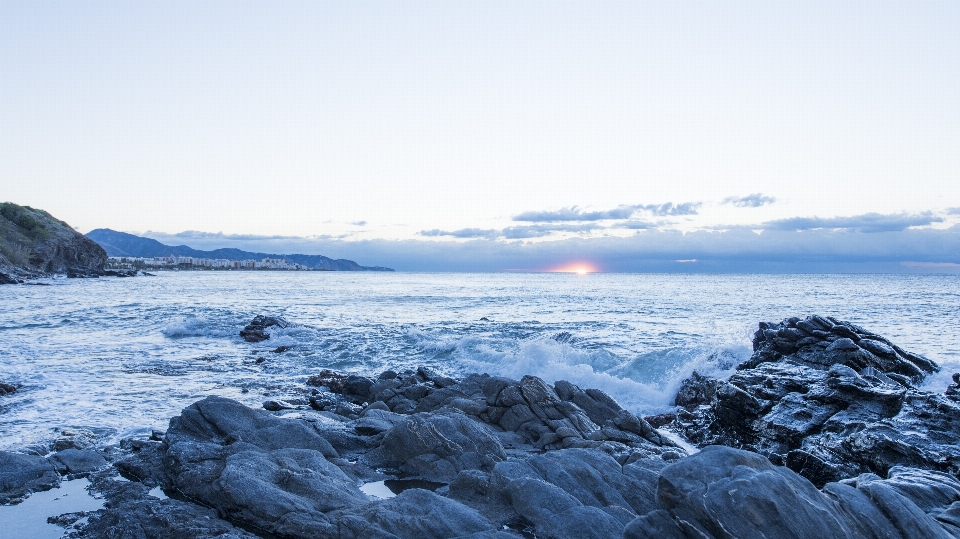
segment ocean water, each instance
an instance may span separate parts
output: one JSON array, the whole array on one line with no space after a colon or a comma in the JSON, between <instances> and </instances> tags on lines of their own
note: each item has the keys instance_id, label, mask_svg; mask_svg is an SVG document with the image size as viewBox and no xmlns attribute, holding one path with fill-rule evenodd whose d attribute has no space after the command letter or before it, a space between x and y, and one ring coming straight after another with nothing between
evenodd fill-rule
<instances>
[{"instance_id":1,"label":"ocean water","mask_svg":"<svg viewBox=\"0 0 960 539\"><path fill-rule=\"evenodd\" d=\"M105 443L167 427L168 419L197 399L217 393L256 406L266 400L302 397L303 381L323 369L374 375L388 368L396 370L425 365L452 376L481 371L518 378L531 373L551 382L565 378L583 387L600 387L637 414L668 410L679 383L694 370L722 376L751 354L751 337L759 322L817 313L852 321L942 365L944 371L927 379L929 388L942 390L960 366L960 276L873 275L449 274L318 272L159 272L155 278L51 279L48 286L0 286L0 380L23 386L12 396L0 397L0 450L51 442L62 428L91 430ZM270 340L257 344L245 343L237 333L257 314L281 316L297 325L273 332ZM293 347L284 353L271 353L279 345Z\"/></svg>"}]
</instances>

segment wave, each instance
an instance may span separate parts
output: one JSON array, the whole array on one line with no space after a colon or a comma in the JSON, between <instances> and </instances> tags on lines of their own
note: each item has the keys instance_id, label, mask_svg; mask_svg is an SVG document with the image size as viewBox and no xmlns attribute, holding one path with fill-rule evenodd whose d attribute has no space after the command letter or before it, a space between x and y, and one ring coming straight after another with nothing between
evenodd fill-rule
<instances>
[{"instance_id":1,"label":"wave","mask_svg":"<svg viewBox=\"0 0 960 539\"><path fill-rule=\"evenodd\" d=\"M196 317L185 317L172 322L161 329L161 333L168 338L199 337L231 337L239 335L239 330L231 326L225 327L217 322L206 318Z\"/></svg>"},{"instance_id":2,"label":"wave","mask_svg":"<svg viewBox=\"0 0 960 539\"><path fill-rule=\"evenodd\" d=\"M525 375L535 375L550 383L564 379L583 388L597 388L606 392L626 408L636 413L659 413L672 407L674 397L682 382L695 370L703 374L726 379L738 364L750 357L750 346L739 341L681 346L645 353L630 359L621 357L605 348L581 348L576 341L563 340L559 342L548 333L525 339L504 339L469 336L464 337L434 336L424 332L408 332L410 336L420 341L418 348L423 351L442 352L449 358L443 366L457 375L473 372L482 372L518 379Z\"/></svg>"}]
</instances>

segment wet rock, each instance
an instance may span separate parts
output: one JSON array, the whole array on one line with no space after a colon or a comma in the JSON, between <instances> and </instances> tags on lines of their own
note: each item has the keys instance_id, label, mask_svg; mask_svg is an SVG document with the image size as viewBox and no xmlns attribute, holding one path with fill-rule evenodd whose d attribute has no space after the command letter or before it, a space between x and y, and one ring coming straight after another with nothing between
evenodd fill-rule
<instances>
[{"instance_id":1,"label":"wet rock","mask_svg":"<svg viewBox=\"0 0 960 539\"><path fill-rule=\"evenodd\" d=\"M690 378L684 380L675 398L675 406L681 406L691 410L701 405L709 405L714 399L720 382L715 379L701 375L694 370Z\"/></svg>"},{"instance_id":2,"label":"wet rock","mask_svg":"<svg viewBox=\"0 0 960 539\"><path fill-rule=\"evenodd\" d=\"M269 400L262 404L263 408L268 411L278 411L291 409L295 409L295 406L283 401L275 400Z\"/></svg>"},{"instance_id":3,"label":"wet rock","mask_svg":"<svg viewBox=\"0 0 960 539\"><path fill-rule=\"evenodd\" d=\"M244 329L240 331L240 335L245 341L254 343L261 342L270 338L270 335L265 331L267 328L276 326L282 329L290 326L290 323L283 319L278 317L273 317L257 315Z\"/></svg>"},{"instance_id":4,"label":"wet rock","mask_svg":"<svg viewBox=\"0 0 960 539\"><path fill-rule=\"evenodd\" d=\"M60 477L53 465L44 458L39 456L0 451L0 504L5 504L28 495L33 492L48 490L59 485Z\"/></svg>"},{"instance_id":5,"label":"wet rock","mask_svg":"<svg viewBox=\"0 0 960 539\"><path fill-rule=\"evenodd\" d=\"M306 383L308 386L319 387L326 387L331 393L340 393L343 389L343 384L347 377L347 376L333 371L324 369L319 374L309 377Z\"/></svg>"},{"instance_id":6,"label":"wet rock","mask_svg":"<svg viewBox=\"0 0 960 539\"><path fill-rule=\"evenodd\" d=\"M49 458L50 462L54 465L61 474L84 474L98 470L106 466L108 461L97 451L93 449L83 449L83 450L71 448L56 453Z\"/></svg>"},{"instance_id":7,"label":"wet rock","mask_svg":"<svg viewBox=\"0 0 960 539\"><path fill-rule=\"evenodd\" d=\"M349 375L343 382L342 394L344 398L356 404L366 404L370 399L370 391L375 382L365 377L356 375Z\"/></svg>"},{"instance_id":8,"label":"wet rock","mask_svg":"<svg viewBox=\"0 0 960 539\"><path fill-rule=\"evenodd\" d=\"M149 487L140 483L115 481L105 473L93 479L93 488L105 496L105 508L90 514L89 521L80 531L70 536L94 539L105 538L146 539L186 538L195 539L258 539L257 535L236 527L221 518L214 509L185 501L170 498L160 499L149 495Z\"/></svg>"},{"instance_id":9,"label":"wet rock","mask_svg":"<svg viewBox=\"0 0 960 539\"><path fill-rule=\"evenodd\" d=\"M0 397L13 394L17 391L17 386L0 381Z\"/></svg>"},{"instance_id":10,"label":"wet rock","mask_svg":"<svg viewBox=\"0 0 960 539\"><path fill-rule=\"evenodd\" d=\"M953 473L960 473L960 422L954 421L960 411L960 402L950 396L926 393L916 388L926 374L938 369L933 362L904 350L884 338L850 323L813 315L805 319L791 318L778 324L762 323L754 338L754 354L725 382L716 382L716 389L708 399L713 383L698 375L690 379L676 402L687 404L670 427L697 445L721 444L756 451L778 464L785 464L819 486L870 471L884 477L893 466L901 465Z\"/></svg>"},{"instance_id":11,"label":"wet rock","mask_svg":"<svg viewBox=\"0 0 960 539\"><path fill-rule=\"evenodd\" d=\"M52 451L62 451L68 449L85 449L95 446L98 440L98 436L92 431L81 429L62 429L60 432L60 437L54 441L51 447Z\"/></svg>"}]
</instances>

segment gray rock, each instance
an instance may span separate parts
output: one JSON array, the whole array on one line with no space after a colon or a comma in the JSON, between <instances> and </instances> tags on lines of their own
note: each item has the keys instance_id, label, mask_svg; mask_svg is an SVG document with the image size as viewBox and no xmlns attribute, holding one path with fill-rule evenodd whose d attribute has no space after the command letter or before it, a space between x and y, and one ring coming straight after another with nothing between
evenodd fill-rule
<instances>
[{"instance_id":1,"label":"gray rock","mask_svg":"<svg viewBox=\"0 0 960 539\"><path fill-rule=\"evenodd\" d=\"M242 441L265 450L296 448L315 450L330 458L339 456L330 443L313 428L300 420L279 418L264 410L255 410L233 400L214 396L210 396L185 408L179 416L172 418L165 436L166 443L171 446L184 441L210 442L221 445Z\"/></svg>"},{"instance_id":2,"label":"gray rock","mask_svg":"<svg viewBox=\"0 0 960 539\"><path fill-rule=\"evenodd\" d=\"M0 504L5 504L34 492L48 490L59 485L60 477L53 465L44 458L39 456L0 451Z\"/></svg>"},{"instance_id":3,"label":"gray rock","mask_svg":"<svg viewBox=\"0 0 960 539\"><path fill-rule=\"evenodd\" d=\"M677 403L696 402L698 406L679 410L671 427L699 446L720 444L753 450L804 475L818 486L869 471L884 476L893 467L899 465L960 474L960 423L953 420L960 412L960 401L948 395L934 395L915 388L925 375L938 369L933 362L901 349L884 338L847 322L812 315L806 319L792 318L778 324L762 323L754 338L754 354L725 382L719 382L712 398L696 388L709 384L700 377L691 377Z\"/></svg>"},{"instance_id":4,"label":"gray rock","mask_svg":"<svg viewBox=\"0 0 960 539\"><path fill-rule=\"evenodd\" d=\"M887 481L869 473L854 481L855 485L829 483L821 493L813 484L787 468L772 465L767 459L757 454L721 446L712 446L662 469L657 488L657 509L639 517L625 528L624 537L633 539L702 537L707 539L794 538L951 538L952 523L938 521L935 516L947 512L955 502L957 482L954 478L924 471L899 469ZM912 501L911 496L928 506L928 513ZM899 493L901 485L909 485L906 496Z\"/></svg>"},{"instance_id":5,"label":"gray rock","mask_svg":"<svg viewBox=\"0 0 960 539\"><path fill-rule=\"evenodd\" d=\"M49 457L50 462L55 466L60 473L65 474L82 474L92 472L101 469L107 465L107 461L98 451L91 449L79 449L71 448L59 452Z\"/></svg>"},{"instance_id":6,"label":"gray rock","mask_svg":"<svg viewBox=\"0 0 960 539\"><path fill-rule=\"evenodd\" d=\"M381 446L362 457L361 461L372 467L398 468L405 473L416 475L430 481L449 482L462 470L479 469L491 469L497 462L507 459L500 441L487 426L460 413L442 414L418 414L405 419L391 428L385 435Z\"/></svg>"},{"instance_id":7,"label":"gray rock","mask_svg":"<svg viewBox=\"0 0 960 539\"><path fill-rule=\"evenodd\" d=\"M334 514L338 525L338 539L396 538L439 539L458 537L501 537L492 523L475 510L455 501L421 489L411 489L403 492L391 499L367 504L361 508Z\"/></svg>"}]
</instances>

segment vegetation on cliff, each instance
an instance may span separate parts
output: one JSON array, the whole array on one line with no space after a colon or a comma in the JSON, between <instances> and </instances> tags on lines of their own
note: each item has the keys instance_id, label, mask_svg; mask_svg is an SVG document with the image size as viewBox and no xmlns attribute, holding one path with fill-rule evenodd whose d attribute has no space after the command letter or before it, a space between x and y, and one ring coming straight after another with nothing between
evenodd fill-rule
<instances>
[{"instance_id":1,"label":"vegetation on cliff","mask_svg":"<svg viewBox=\"0 0 960 539\"><path fill-rule=\"evenodd\" d=\"M70 225L41 210L4 201L0 206L0 282L16 282L20 279L56 273L72 273L82 275L102 273L108 255L100 246L73 229Z\"/></svg>"}]
</instances>

